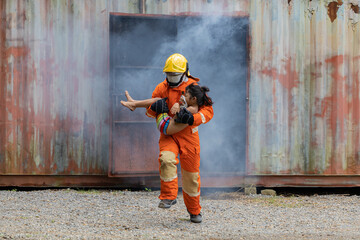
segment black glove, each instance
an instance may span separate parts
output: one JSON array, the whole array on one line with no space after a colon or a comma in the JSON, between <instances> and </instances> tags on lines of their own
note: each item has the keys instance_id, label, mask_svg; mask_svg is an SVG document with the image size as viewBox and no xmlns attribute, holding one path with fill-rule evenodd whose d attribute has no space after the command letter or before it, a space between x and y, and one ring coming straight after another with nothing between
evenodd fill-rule
<instances>
[{"instance_id":1,"label":"black glove","mask_svg":"<svg viewBox=\"0 0 360 240\"><path fill-rule=\"evenodd\" d=\"M161 99L152 104L150 108L158 114L163 113L167 113L169 110L168 106L166 102L166 99L168 98L165 98Z\"/></svg>"},{"instance_id":2,"label":"black glove","mask_svg":"<svg viewBox=\"0 0 360 240\"><path fill-rule=\"evenodd\" d=\"M175 122L179 123L190 124L188 125L193 125L194 121L194 118L192 113L190 112L185 108L184 108L180 110L181 111L177 113L177 118L176 116Z\"/></svg>"}]
</instances>

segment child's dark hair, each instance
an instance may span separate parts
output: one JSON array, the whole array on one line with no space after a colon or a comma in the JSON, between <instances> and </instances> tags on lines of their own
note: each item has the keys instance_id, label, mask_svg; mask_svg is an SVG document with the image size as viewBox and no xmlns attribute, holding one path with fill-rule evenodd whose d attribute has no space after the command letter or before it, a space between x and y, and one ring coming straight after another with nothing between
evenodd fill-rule
<instances>
[{"instance_id":1,"label":"child's dark hair","mask_svg":"<svg viewBox=\"0 0 360 240\"><path fill-rule=\"evenodd\" d=\"M206 93L210 91L208 87L204 86L200 86L196 84L193 83L186 87L186 91L188 91L191 96L197 98L197 103L199 106L200 107L204 105L209 106L213 105L212 99L206 94Z\"/></svg>"}]
</instances>

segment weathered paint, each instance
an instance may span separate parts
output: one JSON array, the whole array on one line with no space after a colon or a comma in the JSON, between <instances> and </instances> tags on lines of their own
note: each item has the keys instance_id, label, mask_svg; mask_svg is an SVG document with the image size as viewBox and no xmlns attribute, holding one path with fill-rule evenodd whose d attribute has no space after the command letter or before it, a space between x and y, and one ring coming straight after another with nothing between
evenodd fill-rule
<instances>
[{"instance_id":1,"label":"weathered paint","mask_svg":"<svg viewBox=\"0 0 360 240\"><path fill-rule=\"evenodd\" d=\"M244 16L248 16L249 14L250 0L165 0L161 1L153 0L145 0L145 13L150 14L167 14L171 15L184 14L191 14L189 15L198 14L214 14Z\"/></svg>"},{"instance_id":2,"label":"weathered paint","mask_svg":"<svg viewBox=\"0 0 360 240\"><path fill-rule=\"evenodd\" d=\"M121 11L131 13L138 13L138 1L63 1L59 0L23 1L1 1L1 41L1 69L0 102L1 106L0 131L0 174L9 175L16 174L51 175L75 174L107 175L107 169L109 142L109 125L108 44L108 15L110 11Z\"/></svg>"},{"instance_id":3,"label":"weathered paint","mask_svg":"<svg viewBox=\"0 0 360 240\"><path fill-rule=\"evenodd\" d=\"M359 87L360 47L360 29L358 8L360 1L323 1L264 1L256 0L251 2L250 12L251 32L251 62L249 94L250 100L249 106L248 159L247 172L251 175L283 175L285 180L288 176L311 174L322 176L329 175L356 175L360 173L360 143L359 139L360 115Z\"/></svg>"},{"instance_id":4,"label":"weathered paint","mask_svg":"<svg viewBox=\"0 0 360 240\"><path fill-rule=\"evenodd\" d=\"M101 22L94 22L91 29L88 23L93 21L93 16L82 13L78 9L87 9L90 14L89 5L95 5L95 1L87 2L55 1L2 1L5 11L1 21L5 23L5 47L1 56L4 73L3 84L1 88L4 98L1 103L4 108L4 113L1 124L3 130L1 138L2 153L1 174L100 174L106 170L105 164L107 157L107 128L106 100L101 101L100 97L107 97L106 93L97 93L96 88L107 91L106 52L100 48L89 46L90 38L95 45L99 37L91 37L103 33ZM79 35L80 29L85 30ZM95 106L90 103L96 102ZM93 57L99 55L98 59Z\"/></svg>"},{"instance_id":5,"label":"weathered paint","mask_svg":"<svg viewBox=\"0 0 360 240\"><path fill-rule=\"evenodd\" d=\"M72 185L68 175L106 176L108 171L109 148L108 29L109 12L119 12L133 14L200 14L249 15L251 23L251 43L249 83L248 156L247 171L248 175L275 175L271 185L327 185L335 183L339 185L360 185L357 177L345 180L344 175L358 176L360 169L360 139L359 135L360 107L360 86L359 0L280 1L260 0L185 0L134 0L120 1L110 0L68 1L54 0L20 1L7 0L0 2L1 25L0 32L0 69L2 77L0 83L0 175L24 175L24 179L15 185L25 185L29 175L54 175L63 176L55 185ZM309 174L324 177L308 184ZM256 178L261 185L268 178ZM339 176L330 181L328 176Z\"/></svg>"},{"instance_id":6,"label":"weathered paint","mask_svg":"<svg viewBox=\"0 0 360 240\"><path fill-rule=\"evenodd\" d=\"M197 0L186 1L174 0L163 1L153 0L71 0L67 1L59 0L2 0L0 4L1 25L0 32L0 68L1 72L0 91L0 185L25 185L30 186L29 175L40 180L33 185L40 186L52 185L56 186L67 185L72 181L77 185L79 180L73 180L68 176L84 175L84 186L91 180L85 180L98 175L106 178L108 173L109 147L110 143L109 121L109 78L108 74L109 48L109 12L118 12L132 14L167 14L171 15L194 14L212 14L217 13L236 16L249 14L249 0L225 0L219 1ZM116 184L116 180L108 180L110 185ZM13 184L13 175L20 176Z\"/></svg>"}]
</instances>

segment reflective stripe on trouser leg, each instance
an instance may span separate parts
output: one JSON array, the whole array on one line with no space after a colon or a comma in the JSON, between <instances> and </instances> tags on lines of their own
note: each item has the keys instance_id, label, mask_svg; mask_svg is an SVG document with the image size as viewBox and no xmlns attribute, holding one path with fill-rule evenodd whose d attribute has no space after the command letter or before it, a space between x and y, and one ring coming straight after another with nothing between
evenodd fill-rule
<instances>
[{"instance_id":1,"label":"reflective stripe on trouser leg","mask_svg":"<svg viewBox=\"0 0 360 240\"><path fill-rule=\"evenodd\" d=\"M178 190L178 189L177 166L176 168L177 160L174 152L169 151L162 151L159 158L160 168L161 190L160 199L172 199L170 200L176 199Z\"/></svg>"},{"instance_id":2,"label":"reflective stripe on trouser leg","mask_svg":"<svg viewBox=\"0 0 360 240\"><path fill-rule=\"evenodd\" d=\"M201 210L200 201L200 177L199 172L190 172L183 169L181 169L182 177L182 181L183 193L184 201L188 211L192 214L194 215L198 215L199 214Z\"/></svg>"}]
</instances>

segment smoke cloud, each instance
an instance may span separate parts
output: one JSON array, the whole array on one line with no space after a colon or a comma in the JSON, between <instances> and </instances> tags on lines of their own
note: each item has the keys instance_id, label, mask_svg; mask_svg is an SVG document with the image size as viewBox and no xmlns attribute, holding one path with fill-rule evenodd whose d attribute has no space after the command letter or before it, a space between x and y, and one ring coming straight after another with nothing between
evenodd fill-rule
<instances>
[{"instance_id":1,"label":"smoke cloud","mask_svg":"<svg viewBox=\"0 0 360 240\"><path fill-rule=\"evenodd\" d=\"M127 78L136 79L136 81L126 81L126 87L121 80L116 87L119 91L129 90L133 97L139 99L150 98L155 86L166 78L161 71L167 57L174 53L181 53L187 58L191 75L200 78L199 84L210 88L209 96L213 99L214 117L209 123L199 126L201 149L201 172L218 172L245 173L246 127L247 95L248 57L247 41L249 21L245 18L235 18L220 16L211 17L179 17L161 21L151 20L142 23L121 35L116 51L128 52L120 55L116 61L139 66L143 65L152 66L145 70L127 69L115 69L113 74ZM141 37L145 39L146 46L140 47L144 40L135 40ZM139 117L145 113L139 109ZM125 23L119 27L128 27Z\"/></svg>"}]
</instances>

